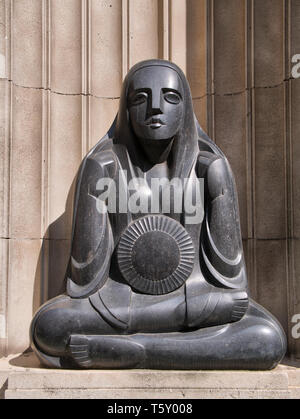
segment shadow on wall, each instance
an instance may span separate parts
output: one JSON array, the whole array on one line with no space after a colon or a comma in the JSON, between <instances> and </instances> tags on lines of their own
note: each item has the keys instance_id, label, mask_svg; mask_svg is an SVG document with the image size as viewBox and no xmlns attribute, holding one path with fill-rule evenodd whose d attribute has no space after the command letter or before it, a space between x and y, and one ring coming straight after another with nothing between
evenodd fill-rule
<instances>
[{"instance_id":1,"label":"shadow on wall","mask_svg":"<svg viewBox=\"0 0 300 419\"><path fill-rule=\"evenodd\" d=\"M49 226L44 236L35 273L33 297L32 316L44 302L66 292L66 274L69 261L71 248L72 223L75 191L78 174L80 170L82 162L86 156L84 156L77 170L68 193L64 213L52 223ZM113 136L117 115L104 136L99 138L96 144L100 141L107 137Z\"/></svg>"},{"instance_id":2,"label":"shadow on wall","mask_svg":"<svg viewBox=\"0 0 300 419\"><path fill-rule=\"evenodd\" d=\"M34 285L33 306L33 315L43 303L65 292L66 284L66 273L70 255L71 233L74 195L76 183L77 173L76 173L68 193L64 213L58 218L50 224L43 238L42 244L35 273Z\"/></svg>"}]
</instances>

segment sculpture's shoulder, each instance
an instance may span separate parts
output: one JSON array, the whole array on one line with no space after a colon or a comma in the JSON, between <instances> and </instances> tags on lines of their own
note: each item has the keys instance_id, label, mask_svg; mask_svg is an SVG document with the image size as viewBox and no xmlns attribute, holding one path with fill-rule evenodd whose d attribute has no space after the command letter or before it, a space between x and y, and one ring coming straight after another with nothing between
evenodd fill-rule
<instances>
[{"instance_id":1,"label":"sculpture's shoulder","mask_svg":"<svg viewBox=\"0 0 300 419\"><path fill-rule=\"evenodd\" d=\"M211 198L214 198L224 194L224 191L228 191L233 196L235 193L235 183L234 176L229 163L227 159L223 153L223 155L212 153L207 151L203 151L199 153L197 165L197 176L200 178L204 178L207 189Z\"/></svg>"},{"instance_id":2,"label":"sculpture's shoulder","mask_svg":"<svg viewBox=\"0 0 300 419\"><path fill-rule=\"evenodd\" d=\"M94 173L102 177L107 177L114 178L117 171L117 157L113 149L112 139L107 139L102 142L93 149L88 154L85 159L84 171L88 175Z\"/></svg>"},{"instance_id":3,"label":"sculpture's shoulder","mask_svg":"<svg viewBox=\"0 0 300 419\"><path fill-rule=\"evenodd\" d=\"M198 157L197 166L198 176L205 177L210 173L213 177L214 172L224 171L230 173L231 171L229 163L225 155L221 149L217 146L213 140L206 135L202 129L198 125L198 132L199 136L198 141L200 151Z\"/></svg>"},{"instance_id":4,"label":"sculpture's shoulder","mask_svg":"<svg viewBox=\"0 0 300 419\"><path fill-rule=\"evenodd\" d=\"M117 159L112 146L112 141L108 140L101 141L86 155L81 164L77 175L76 188L75 202L78 202L79 194L88 192L89 194L96 195L96 186L99 179L106 178L114 178L117 172Z\"/></svg>"},{"instance_id":5,"label":"sculpture's shoulder","mask_svg":"<svg viewBox=\"0 0 300 419\"><path fill-rule=\"evenodd\" d=\"M199 177L207 177L209 171L210 172L214 172L217 168L219 166L227 165L227 160L224 155L220 155L209 151L200 151L198 157L196 168L198 176Z\"/></svg>"}]
</instances>

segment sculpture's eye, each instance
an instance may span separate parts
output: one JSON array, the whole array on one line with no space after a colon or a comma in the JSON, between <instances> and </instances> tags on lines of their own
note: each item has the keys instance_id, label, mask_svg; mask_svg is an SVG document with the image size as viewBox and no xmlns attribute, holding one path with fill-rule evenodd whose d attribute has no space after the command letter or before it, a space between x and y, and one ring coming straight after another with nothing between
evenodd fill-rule
<instances>
[{"instance_id":1,"label":"sculpture's eye","mask_svg":"<svg viewBox=\"0 0 300 419\"><path fill-rule=\"evenodd\" d=\"M180 95L172 91L165 91L164 94L164 99L168 102L172 104L179 104L181 100L181 99Z\"/></svg>"},{"instance_id":2,"label":"sculpture's eye","mask_svg":"<svg viewBox=\"0 0 300 419\"><path fill-rule=\"evenodd\" d=\"M130 105L138 105L143 103L147 101L148 97L148 94L145 92L139 92L135 94L130 98Z\"/></svg>"}]
</instances>

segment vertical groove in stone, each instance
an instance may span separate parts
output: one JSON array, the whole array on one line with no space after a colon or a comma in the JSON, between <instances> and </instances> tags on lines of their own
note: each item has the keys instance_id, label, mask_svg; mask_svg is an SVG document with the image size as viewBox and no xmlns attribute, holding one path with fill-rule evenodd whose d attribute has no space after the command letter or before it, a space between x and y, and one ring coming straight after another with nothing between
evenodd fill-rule
<instances>
[{"instance_id":1,"label":"vertical groove in stone","mask_svg":"<svg viewBox=\"0 0 300 419\"><path fill-rule=\"evenodd\" d=\"M289 79L290 69L291 33L291 4L289 0L285 2L285 8L284 12L285 20L284 34L285 40L285 55L284 53L285 60L284 79L288 80L285 84L285 133L286 155L286 207L287 215L286 220L287 224L286 228L287 234L287 242L286 251L287 255L286 276L287 304L288 328L288 346L290 352L294 352L294 341L290 335L291 327L290 322L293 314L292 312L293 304L291 291L293 284L293 241L289 238L293 237L292 206L293 206L292 199L292 159L291 150L292 152L291 143L291 82Z\"/></svg>"},{"instance_id":2,"label":"vertical groove in stone","mask_svg":"<svg viewBox=\"0 0 300 419\"><path fill-rule=\"evenodd\" d=\"M1 235L0 244L0 357L7 354L7 311L8 303L7 299L8 266L8 260L9 256L8 249L9 225L9 206L10 184L10 125L11 113L10 109L11 103L11 85L9 81L10 77L10 21L11 3L7 0L1 0L0 5L0 24L1 22L0 35L1 69L0 80L0 237Z\"/></svg>"},{"instance_id":3,"label":"vertical groove in stone","mask_svg":"<svg viewBox=\"0 0 300 419\"><path fill-rule=\"evenodd\" d=\"M286 261L286 278L287 314L287 321L288 331L287 335L288 341L288 353L291 354L297 350L294 339L292 337L291 333L292 327L291 320L294 313L294 293L292 291L294 284L294 274L293 263L294 249L292 237L293 237L293 219L292 215L293 201L292 170L292 155L291 118L291 82L290 78L291 64L291 1L288 0L283 3L284 11L284 69L285 99L284 103L285 109L285 144L286 150L285 155L286 185Z\"/></svg>"},{"instance_id":4,"label":"vertical groove in stone","mask_svg":"<svg viewBox=\"0 0 300 419\"><path fill-rule=\"evenodd\" d=\"M127 73L129 69L129 0L122 0L122 80L125 78Z\"/></svg>"},{"instance_id":5,"label":"vertical groove in stone","mask_svg":"<svg viewBox=\"0 0 300 419\"><path fill-rule=\"evenodd\" d=\"M300 313L300 247L299 243L300 231L300 219L299 215L300 197L300 188L299 184L300 172L300 144L299 140L300 136L300 122L299 118L300 110L300 78L288 81L289 91L288 89L289 99L289 129L288 133L289 143L289 212L289 238L289 265L290 269L289 286L290 304L289 321L291 322L293 316ZM300 36L299 24L300 20L300 3L296 0L288 0L289 12L289 19L290 23L289 34L288 66L286 72L286 78L290 80L292 67L291 61L294 54L299 54ZM300 339L291 339L291 353L296 358L300 359ZM290 330L295 325L290 324Z\"/></svg>"},{"instance_id":6,"label":"vertical groove in stone","mask_svg":"<svg viewBox=\"0 0 300 419\"><path fill-rule=\"evenodd\" d=\"M51 97L49 89L51 85L50 74L50 55L51 49L49 32L50 34L50 9L49 0L43 0L43 25L42 34L43 38L42 55L42 75L43 97L42 134L42 154L43 152L42 161L42 212L43 216L42 229L42 235L46 232L49 218L49 198L48 193L49 171L49 153L50 123L49 125L50 117L50 101Z\"/></svg>"},{"instance_id":7,"label":"vertical groove in stone","mask_svg":"<svg viewBox=\"0 0 300 419\"><path fill-rule=\"evenodd\" d=\"M207 50L206 46L207 42L207 21L206 17L207 13L206 6L207 0L189 0L187 3L187 36L187 47L186 51L187 59L187 76L191 89L194 105L194 110L198 120L203 129L206 131L207 127Z\"/></svg>"},{"instance_id":8,"label":"vertical groove in stone","mask_svg":"<svg viewBox=\"0 0 300 419\"><path fill-rule=\"evenodd\" d=\"M163 59L168 60L170 59L170 44L169 46L170 40L170 21L169 17L170 13L170 0L160 0L160 4L161 3L159 16L163 17L161 18L159 22L159 28L162 33L161 38L161 51L159 56Z\"/></svg>"},{"instance_id":9,"label":"vertical groove in stone","mask_svg":"<svg viewBox=\"0 0 300 419\"><path fill-rule=\"evenodd\" d=\"M4 0L0 0L0 81L3 80L7 79L6 68L6 29L5 8L5 2Z\"/></svg>"},{"instance_id":10,"label":"vertical groove in stone","mask_svg":"<svg viewBox=\"0 0 300 419\"><path fill-rule=\"evenodd\" d=\"M187 36L186 38L187 30L187 21L186 16L187 8L187 4L190 0L172 0L170 3L169 17L170 21L169 31L169 54L170 60L178 65L186 75L187 65L187 58L186 54L187 46Z\"/></svg>"},{"instance_id":11,"label":"vertical groove in stone","mask_svg":"<svg viewBox=\"0 0 300 419\"><path fill-rule=\"evenodd\" d=\"M11 185L11 156L12 110L12 87L11 83L7 83L7 109L5 131L5 141L7 153L6 156L7 158L5 168L5 174L7 177L6 189L7 187L6 202L5 208L6 214L5 219L7 222L6 233L5 238L9 238L11 233L10 224L10 207ZM10 257L9 250L9 240L5 240L5 249L3 269L5 285L4 288L5 292L4 323L5 330L4 333L5 337L4 352L6 356L8 353L8 315L9 297L8 292L9 270L9 261ZM9 80L11 80L12 52L12 25L11 21L12 15L12 4L9 0L5 0L5 5L6 11L5 15L6 19L7 48L6 63L7 76Z\"/></svg>"},{"instance_id":12,"label":"vertical groove in stone","mask_svg":"<svg viewBox=\"0 0 300 419\"><path fill-rule=\"evenodd\" d=\"M158 2L157 26L158 32L158 58L161 59L169 60L169 13L170 5L169 0L157 0Z\"/></svg>"},{"instance_id":13,"label":"vertical groove in stone","mask_svg":"<svg viewBox=\"0 0 300 419\"><path fill-rule=\"evenodd\" d=\"M40 255L41 265L41 275L40 294L39 298L40 302L44 302L47 298L48 280L48 271L42 268L48 262L48 254L45 250L44 242L47 240L47 230L49 223L49 190L48 186L49 182L49 156L50 146L49 142L50 136L50 102L51 98L50 89L51 84L50 75L50 55L51 51L50 38L50 7L49 0L42 0L42 41L42 84L43 88L42 95L42 158L42 194L41 198L42 204L41 209L42 215L41 238L44 237Z\"/></svg>"},{"instance_id":14,"label":"vertical groove in stone","mask_svg":"<svg viewBox=\"0 0 300 419\"><path fill-rule=\"evenodd\" d=\"M6 64L6 30L5 7L5 2L0 0L0 358L4 351L6 334L6 285L7 278L6 274L7 254L5 250L7 240L4 239L6 227L6 203L7 183L6 168L7 160L6 131L5 127L6 123L6 113L7 101L6 97L7 93Z\"/></svg>"},{"instance_id":15,"label":"vertical groove in stone","mask_svg":"<svg viewBox=\"0 0 300 419\"><path fill-rule=\"evenodd\" d=\"M255 215L255 178L254 174L255 162L255 119L254 104L255 99L253 87L254 67L253 29L254 23L254 5L253 0L247 0L246 19L245 25L246 27L246 68L247 104L247 126L246 131L247 145L246 149L247 157L247 211L248 249L247 247L248 255L248 275L252 297L255 299L257 295L256 260L255 243L254 237L255 223L254 213Z\"/></svg>"},{"instance_id":16,"label":"vertical groove in stone","mask_svg":"<svg viewBox=\"0 0 300 419\"><path fill-rule=\"evenodd\" d=\"M82 4L81 19L82 20L81 27L82 31L81 40L82 70L82 134L81 138L82 146L82 157L84 157L89 149L90 131L89 107L90 101L89 95L90 91L90 18L90 0L82 0Z\"/></svg>"},{"instance_id":17,"label":"vertical groove in stone","mask_svg":"<svg viewBox=\"0 0 300 419\"><path fill-rule=\"evenodd\" d=\"M10 125L11 115L11 83L9 83L10 73L10 38L10 13L11 3L5 0L0 1L2 23L0 35L1 52L3 59L2 65L3 77L0 78L0 85L1 91L0 98L1 102L0 111L0 157L1 161L0 170L0 179L1 184L0 189L0 235L3 239L9 237L9 204L10 182L9 172L10 168L10 135L11 129Z\"/></svg>"},{"instance_id":18,"label":"vertical groove in stone","mask_svg":"<svg viewBox=\"0 0 300 419\"><path fill-rule=\"evenodd\" d=\"M215 105L214 76L214 0L210 0L207 4L207 22L208 26L207 35L207 96L207 131L209 136L215 141Z\"/></svg>"},{"instance_id":19,"label":"vertical groove in stone","mask_svg":"<svg viewBox=\"0 0 300 419\"><path fill-rule=\"evenodd\" d=\"M248 234L248 238L254 238L254 219L253 215L254 203L253 204L254 192L253 188L254 180L253 172L254 166L253 161L254 157L253 138L254 129L253 120L254 115L253 110L252 84L253 76L253 0L247 0L246 24L246 70L247 104L247 186L247 210Z\"/></svg>"}]
</instances>

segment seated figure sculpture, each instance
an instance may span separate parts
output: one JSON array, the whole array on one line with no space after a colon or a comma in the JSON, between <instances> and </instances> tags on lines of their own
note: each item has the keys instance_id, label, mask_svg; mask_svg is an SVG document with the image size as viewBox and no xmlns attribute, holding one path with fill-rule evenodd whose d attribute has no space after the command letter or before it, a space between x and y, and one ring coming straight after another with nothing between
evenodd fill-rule
<instances>
[{"instance_id":1,"label":"seated figure sculpture","mask_svg":"<svg viewBox=\"0 0 300 419\"><path fill-rule=\"evenodd\" d=\"M233 174L225 155L201 129L194 114L189 86L183 73L174 63L162 60L148 60L137 64L130 70L123 84L118 114L110 130L84 158L78 174L74 206L71 253L66 275L66 292L44 304L33 317L30 331L32 348L45 366L60 368L142 368L167 369L272 369L279 363L286 351L286 338L281 326L273 316L249 298L241 236L237 196ZM196 199L201 188L203 200ZM169 193L171 199L163 201ZM189 205L177 205L183 201Z\"/></svg>"}]
</instances>

